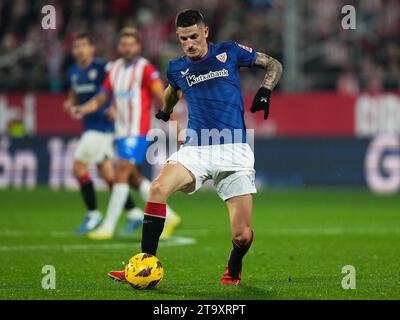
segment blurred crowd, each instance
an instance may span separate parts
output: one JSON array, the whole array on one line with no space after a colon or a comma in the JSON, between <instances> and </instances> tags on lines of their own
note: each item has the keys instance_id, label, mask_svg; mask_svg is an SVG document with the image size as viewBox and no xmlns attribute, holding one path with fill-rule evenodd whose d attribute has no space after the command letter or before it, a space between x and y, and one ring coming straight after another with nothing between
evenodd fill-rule
<instances>
[{"instance_id":1,"label":"blurred crowd","mask_svg":"<svg viewBox=\"0 0 400 320\"><path fill-rule=\"evenodd\" d=\"M378 92L384 90L395 90L400 88L400 0L360 0L356 1L340 0L319 1L303 0L304 6L302 15L305 26L302 35L303 43L302 47L306 55L310 55L310 60L304 62L305 74L310 76L305 77L303 81L311 81L313 86L325 88L334 86L339 92L349 94L356 94L360 91ZM340 20L345 16L341 12L341 7L350 4L356 8L356 31L343 30ZM332 75L330 78L325 75Z\"/></svg>"},{"instance_id":2,"label":"blurred crowd","mask_svg":"<svg viewBox=\"0 0 400 320\"><path fill-rule=\"evenodd\" d=\"M285 0L111 0L107 1L95 0L0 0L0 91L19 90L50 90L55 93L65 89L65 71L73 61L70 54L73 36L77 31L88 30L95 36L98 56L108 60L115 59L115 42L119 29L124 26L134 26L141 30L144 47L144 55L156 65L161 71L165 71L167 61L182 54L174 30L174 17L178 10L185 8L200 8L205 14L207 23L210 27L210 40L216 42L231 39L265 52L283 62L284 18ZM362 90L391 90L400 88L400 0L364 0L360 1L326 0L299 0L300 22L297 32L299 46L301 81L298 88L302 90L316 90L333 89L345 94L356 94ZM339 9L346 4L353 4L357 9L357 29L353 31L342 30L341 23L342 15ZM41 24L43 5L52 4L56 9L56 30L43 30ZM246 89L256 88L262 78L262 71L244 74L243 84Z\"/></svg>"}]
</instances>

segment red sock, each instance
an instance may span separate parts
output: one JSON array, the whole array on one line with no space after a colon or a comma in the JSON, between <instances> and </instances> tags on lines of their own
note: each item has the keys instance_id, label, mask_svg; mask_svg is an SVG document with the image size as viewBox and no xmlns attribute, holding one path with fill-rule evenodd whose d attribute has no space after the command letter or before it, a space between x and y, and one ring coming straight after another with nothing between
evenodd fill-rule
<instances>
[{"instance_id":1,"label":"red sock","mask_svg":"<svg viewBox=\"0 0 400 320\"><path fill-rule=\"evenodd\" d=\"M165 218L166 216L166 204L150 202L148 201L146 204L146 206L144 212L145 215L153 216L161 218Z\"/></svg>"},{"instance_id":2,"label":"red sock","mask_svg":"<svg viewBox=\"0 0 400 320\"><path fill-rule=\"evenodd\" d=\"M86 205L88 211L92 211L97 209L97 206L95 192L94 188L93 183L88 173L85 174L79 177L77 177L77 179L80 185L80 188L83 199Z\"/></svg>"},{"instance_id":3,"label":"red sock","mask_svg":"<svg viewBox=\"0 0 400 320\"><path fill-rule=\"evenodd\" d=\"M114 182L110 180L106 180L107 186L108 184L109 189L112 189Z\"/></svg>"},{"instance_id":4,"label":"red sock","mask_svg":"<svg viewBox=\"0 0 400 320\"><path fill-rule=\"evenodd\" d=\"M235 245L240 248L243 247L247 247L249 248L252 244L254 237L254 233L252 229L251 232L251 236L249 241L244 245L239 244L239 243L234 240L231 241L235 244L233 245Z\"/></svg>"},{"instance_id":5,"label":"red sock","mask_svg":"<svg viewBox=\"0 0 400 320\"><path fill-rule=\"evenodd\" d=\"M77 177L76 177L80 185L86 184L87 183L91 181L91 179L89 173L85 173L84 175Z\"/></svg>"}]
</instances>

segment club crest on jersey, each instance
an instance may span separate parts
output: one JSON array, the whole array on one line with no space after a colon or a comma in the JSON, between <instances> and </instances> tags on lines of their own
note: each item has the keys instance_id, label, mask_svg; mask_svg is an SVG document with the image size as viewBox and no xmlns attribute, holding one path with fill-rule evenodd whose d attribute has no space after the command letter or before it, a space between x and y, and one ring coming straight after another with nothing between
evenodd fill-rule
<instances>
[{"instance_id":1,"label":"club crest on jersey","mask_svg":"<svg viewBox=\"0 0 400 320\"><path fill-rule=\"evenodd\" d=\"M217 55L216 57L220 62L225 63L227 59L227 53L225 52L222 53Z\"/></svg>"},{"instance_id":2,"label":"club crest on jersey","mask_svg":"<svg viewBox=\"0 0 400 320\"><path fill-rule=\"evenodd\" d=\"M96 69L91 69L88 73L88 78L91 80L95 80L97 77L98 73Z\"/></svg>"},{"instance_id":3,"label":"club crest on jersey","mask_svg":"<svg viewBox=\"0 0 400 320\"><path fill-rule=\"evenodd\" d=\"M251 53L253 50L252 48L245 46L241 44L238 44L238 46L247 51Z\"/></svg>"}]
</instances>

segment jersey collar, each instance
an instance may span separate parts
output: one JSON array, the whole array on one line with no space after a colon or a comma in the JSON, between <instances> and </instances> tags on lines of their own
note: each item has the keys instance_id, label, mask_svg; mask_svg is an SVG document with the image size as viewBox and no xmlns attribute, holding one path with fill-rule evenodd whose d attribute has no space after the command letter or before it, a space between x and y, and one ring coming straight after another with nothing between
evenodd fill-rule
<instances>
[{"instance_id":1,"label":"jersey collar","mask_svg":"<svg viewBox=\"0 0 400 320\"><path fill-rule=\"evenodd\" d=\"M77 63L76 62L76 66L77 66L79 70L83 70L84 71L89 69L94 65L95 59L93 59L90 64L89 64L85 67L78 66L80 65Z\"/></svg>"},{"instance_id":2,"label":"jersey collar","mask_svg":"<svg viewBox=\"0 0 400 320\"><path fill-rule=\"evenodd\" d=\"M140 57L140 56L135 58L131 61L133 62L127 63L126 64L124 60L124 66L125 68L129 68L131 66L137 65L136 64L138 61Z\"/></svg>"}]
</instances>

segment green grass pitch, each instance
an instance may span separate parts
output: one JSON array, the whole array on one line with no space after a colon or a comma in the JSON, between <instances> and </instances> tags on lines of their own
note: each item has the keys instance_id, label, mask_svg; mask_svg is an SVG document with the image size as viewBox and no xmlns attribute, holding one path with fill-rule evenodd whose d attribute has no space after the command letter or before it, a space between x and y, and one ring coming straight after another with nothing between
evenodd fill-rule
<instances>
[{"instance_id":1,"label":"green grass pitch","mask_svg":"<svg viewBox=\"0 0 400 320\"><path fill-rule=\"evenodd\" d=\"M169 203L182 215L183 223L175 233L176 239L160 244L158 255L164 266L165 276L159 287L151 290L134 290L130 286L112 281L106 275L107 271L122 268L122 262L139 252L140 231L129 238L121 236L109 241L91 241L83 237L76 237L73 230L81 221L84 211L78 192L56 191L41 188L36 190L0 190L0 299L268 299L400 299L400 196L380 197L372 195L366 191L330 189L290 190L266 190L254 196L254 220L255 241L244 262L242 282L239 286L222 287L219 283L231 247L229 225L225 204L212 192L200 192L192 196L177 193ZM56 290L43 290L40 283L45 275L41 273L43 265L53 265L56 270ZM356 270L356 290L343 290L341 284L343 276L341 272L344 265L353 265ZM99 204L104 213L109 194L98 193ZM184 243L191 239L196 243Z\"/></svg>"}]
</instances>

